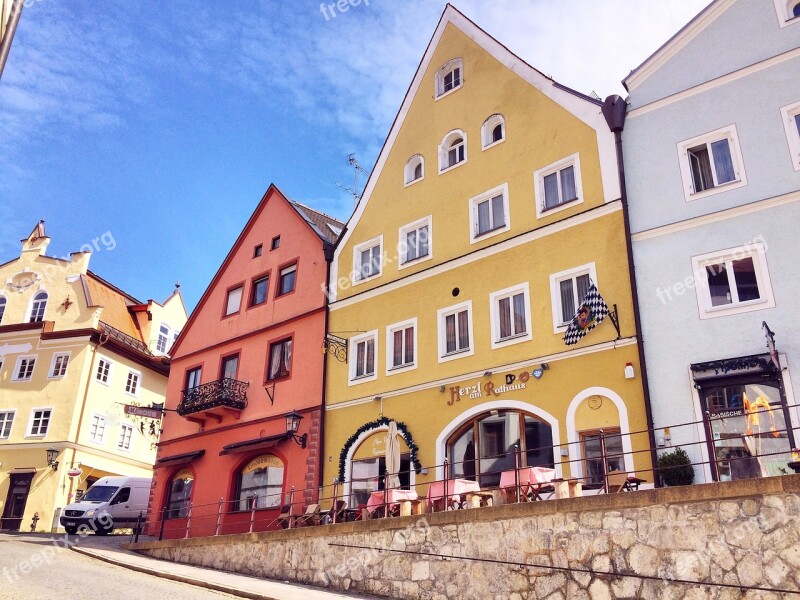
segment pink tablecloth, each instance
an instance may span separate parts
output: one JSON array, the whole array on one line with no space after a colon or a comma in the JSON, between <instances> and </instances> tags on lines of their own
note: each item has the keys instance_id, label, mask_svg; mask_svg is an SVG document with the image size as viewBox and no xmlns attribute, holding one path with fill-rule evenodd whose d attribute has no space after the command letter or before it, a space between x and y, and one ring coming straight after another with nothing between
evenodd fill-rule
<instances>
[{"instance_id":1,"label":"pink tablecloth","mask_svg":"<svg viewBox=\"0 0 800 600\"><path fill-rule=\"evenodd\" d=\"M456 479L447 481L447 493L450 501L460 501L462 494L473 492L479 492L481 488L478 482L464 479ZM433 501L442 499L445 495L445 481L434 481L429 486L426 500L429 505L433 505Z\"/></svg>"},{"instance_id":2,"label":"pink tablecloth","mask_svg":"<svg viewBox=\"0 0 800 600\"><path fill-rule=\"evenodd\" d=\"M384 490L374 491L370 496L367 503L367 509L371 512L384 505L384 498L390 506L396 505L403 500L416 500L418 496L415 490L391 489L386 491L386 495L384 497Z\"/></svg>"},{"instance_id":3,"label":"pink tablecloth","mask_svg":"<svg viewBox=\"0 0 800 600\"><path fill-rule=\"evenodd\" d=\"M554 478L556 473L555 469L540 467L523 467L519 469L519 484L522 486L551 482ZM515 485L515 470L501 472L500 488L513 488Z\"/></svg>"}]
</instances>

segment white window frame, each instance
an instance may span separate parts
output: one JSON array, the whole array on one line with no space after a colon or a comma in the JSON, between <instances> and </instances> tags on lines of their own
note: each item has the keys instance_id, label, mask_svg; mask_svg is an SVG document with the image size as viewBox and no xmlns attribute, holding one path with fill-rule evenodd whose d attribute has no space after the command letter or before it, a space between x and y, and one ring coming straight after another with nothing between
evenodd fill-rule
<instances>
[{"instance_id":1,"label":"white window frame","mask_svg":"<svg viewBox=\"0 0 800 600\"><path fill-rule=\"evenodd\" d=\"M408 159L404 169L404 187L408 187L423 180L425 177L425 169L424 158L422 154L416 154ZM418 178L413 178L414 173L418 165L421 165L421 176Z\"/></svg>"},{"instance_id":2,"label":"white window frame","mask_svg":"<svg viewBox=\"0 0 800 600\"><path fill-rule=\"evenodd\" d=\"M568 327L569 323L562 323L561 318L562 312L560 288L560 282L569 279L575 278L582 275L588 274L592 283L597 286L598 284L595 262L591 262L555 273L550 275L551 309L553 321L553 330L554 334L559 334L565 332ZM582 299L577 297L576 308L577 308Z\"/></svg>"},{"instance_id":3,"label":"white window frame","mask_svg":"<svg viewBox=\"0 0 800 600\"><path fill-rule=\"evenodd\" d=\"M468 162L468 156L467 133L460 129L455 129L448 132L443 138L441 143L438 148L439 168L439 173L443 174L464 165ZM451 165L449 163L449 152L451 144L458 138L462 139L464 154L464 159Z\"/></svg>"},{"instance_id":4,"label":"white window frame","mask_svg":"<svg viewBox=\"0 0 800 600\"><path fill-rule=\"evenodd\" d=\"M27 382L32 380L35 369L36 362L38 361L38 355L23 355L18 357L12 375L12 382ZM33 359L33 366L31 370L30 376L23 378L18 377L20 368L23 360L30 360Z\"/></svg>"},{"instance_id":5,"label":"white window frame","mask_svg":"<svg viewBox=\"0 0 800 600\"><path fill-rule=\"evenodd\" d=\"M691 258L700 319L708 319L754 311L772 308L776 306L766 258L766 246L760 242L752 242L746 245L696 256ZM711 306L711 298L705 269L708 265L742 259L752 257L759 290L762 297L756 300L715 307ZM732 284L731 291L735 293L735 281L728 279Z\"/></svg>"},{"instance_id":6,"label":"white window frame","mask_svg":"<svg viewBox=\"0 0 800 600\"><path fill-rule=\"evenodd\" d=\"M797 4L797 0L774 0L774 4L780 28L785 27L800 22L800 18L792 16L792 10L795 4Z\"/></svg>"},{"instance_id":7,"label":"white window frame","mask_svg":"<svg viewBox=\"0 0 800 600\"><path fill-rule=\"evenodd\" d=\"M54 354L51 360L51 364L48 373L48 379L60 379L66 376L66 372L68 368L71 357L71 352L59 352ZM67 362L63 374L59 375L55 373L55 370L58 359L65 357Z\"/></svg>"},{"instance_id":8,"label":"white window frame","mask_svg":"<svg viewBox=\"0 0 800 600\"><path fill-rule=\"evenodd\" d=\"M492 189L473 197L468 200L469 208L470 242L472 244L478 243L507 231L511 229L510 219L509 202L508 183L506 182ZM503 196L503 208L505 224L501 227L490 230L485 233L478 235L477 231L478 221L478 205L499 195Z\"/></svg>"},{"instance_id":9,"label":"white window frame","mask_svg":"<svg viewBox=\"0 0 800 600\"><path fill-rule=\"evenodd\" d=\"M349 370L349 376L348 385L352 386L376 380L379 362L378 341L378 330L374 329L363 334L351 337L349 341L349 352L348 356ZM373 373L369 375L356 376L357 368L357 347L359 343L368 341L369 339L373 339L374 355Z\"/></svg>"},{"instance_id":10,"label":"white window frame","mask_svg":"<svg viewBox=\"0 0 800 600\"><path fill-rule=\"evenodd\" d=\"M158 354L164 355L168 354L174 341L174 331L170 324L165 321L159 322L159 327L156 339L156 345L155 349ZM161 328L166 328L165 342L163 351L158 348L161 341L162 335Z\"/></svg>"},{"instance_id":11,"label":"white window frame","mask_svg":"<svg viewBox=\"0 0 800 600\"><path fill-rule=\"evenodd\" d=\"M88 441L95 444L102 445L105 443L106 435L109 425L107 416L94 412L92 415L89 425L89 429L87 433ZM102 434L99 440L93 434L92 430L95 426L95 420L97 418L98 426L95 430L95 434L100 425L98 424L102 423Z\"/></svg>"},{"instance_id":12,"label":"white window frame","mask_svg":"<svg viewBox=\"0 0 800 600\"><path fill-rule=\"evenodd\" d=\"M240 313L242 308L243 293L244 289L244 284L240 284L226 290L225 303L223 318L231 316ZM237 290L239 294L238 303L236 306L236 310L229 311L231 304L231 294Z\"/></svg>"},{"instance_id":13,"label":"white window frame","mask_svg":"<svg viewBox=\"0 0 800 600\"><path fill-rule=\"evenodd\" d=\"M470 300L464 302L437 310L438 348L438 362L443 363L474 355L475 349L475 342L473 328L473 320L472 301ZM469 345L469 349L447 353L447 345L446 326L445 321L447 316L459 313L465 310L467 311Z\"/></svg>"},{"instance_id":14,"label":"white window frame","mask_svg":"<svg viewBox=\"0 0 800 600\"><path fill-rule=\"evenodd\" d=\"M417 368L419 360L418 327L416 317L386 326L386 374L387 376L409 371ZM410 363L397 366L393 366L394 346L394 333L399 330L404 330L410 327L413 327L414 360Z\"/></svg>"},{"instance_id":15,"label":"white window frame","mask_svg":"<svg viewBox=\"0 0 800 600\"><path fill-rule=\"evenodd\" d=\"M139 393L142 383L142 372L132 369L128 369L128 374L126 378L124 389L126 394L133 397L138 397ZM135 389L131 392L129 389L131 381L131 376L135 377Z\"/></svg>"},{"instance_id":16,"label":"white window frame","mask_svg":"<svg viewBox=\"0 0 800 600\"><path fill-rule=\"evenodd\" d=\"M8 308L8 298L4 295L0 293L0 323L1 325L6 311Z\"/></svg>"},{"instance_id":17,"label":"white window frame","mask_svg":"<svg viewBox=\"0 0 800 600\"><path fill-rule=\"evenodd\" d=\"M25 321L26 323L37 322L43 322L45 319L46 310L50 299L50 295L45 288L41 288L36 290L30 299ZM44 306L42 310L42 319L35 321L31 321L32 316L33 318L34 306L37 302L36 298L41 293L45 294L44 302Z\"/></svg>"},{"instance_id":18,"label":"white window frame","mask_svg":"<svg viewBox=\"0 0 800 600\"><path fill-rule=\"evenodd\" d=\"M493 292L489 296L489 303L491 322L491 348L496 349L528 341L532 339L532 330L530 300L529 282L523 283ZM504 339L500 339L500 315L499 304L502 299L512 298L522 292L524 300L525 332L521 334L516 334Z\"/></svg>"},{"instance_id":19,"label":"white window frame","mask_svg":"<svg viewBox=\"0 0 800 600\"><path fill-rule=\"evenodd\" d=\"M117 450L128 453L132 452L134 439L133 435L136 429L132 425L125 423L121 423L119 428L117 444ZM126 439L125 432L126 430L131 433L127 436L128 446L126 447L121 443Z\"/></svg>"},{"instance_id":20,"label":"white window frame","mask_svg":"<svg viewBox=\"0 0 800 600\"><path fill-rule=\"evenodd\" d=\"M353 270L351 276L352 283L354 286L365 282L370 281L382 276L383 272L383 236L382 234L354 246L353 251ZM366 251L378 246L378 253L379 257L378 266L378 271L366 277L361 278L361 253Z\"/></svg>"},{"instance_id":21,"label":"white window frame","mask_svg":"<svg viewBox=\"0 0 800 600\"><path fill-rule=\"evenodd\" d=\"M104 357L100 357L96 366L94 376L95 381L102 385L109 386L111 385L112 377L114 366L114 362ZM102 362L108 364L108 369L105 380L99 378L98 375L100 368Z\"/></svg>"},{"instance_id":22,"label":"white window frame","mask_svg":"<svg viewBox=\"0 0 800 600\"><path fill-rule=\"evenodd\" d=\"M463 58L455 58L448 61L438 69L435 78L434 98L437 101L460 89L464 84L464 77ZM459 70L459 84L449 90L445 91L445 77L457 67Z\"/></svg>"},{"instance_id":23,"label":"white window frame","mask_svg":"<svg viewBox=\"0 0 800 600\"><path fill-rule=\"evenodd\" d=\"M795 118L800 114L800 101L795 103L785 106L780 109L783 123L785 130L793 167L794 171L800 171L800 132ZM800 18L796 19L800 23Z\"/></svg>"},{"instance_id":24,"label":"white window frame","mask_svg":"<svg viewBox=\"0 0 800 600\"><path fill-rule=\"evenodd\" d=\"M484 151L500 144L506 140L506 127L504 118L502 114L497 113L488 117L484 122L482 126L482 132L481 136L482 144L482 151ZM493 141L493 131L497 125L502 125L502 136L498 141Z\"/></svg>"},{"instance_id":25,"label":"white window frame","mask_svg":"<svg viewBox=\"0 0 800 600\"><path fill-rule=\"evenodd\" d=\"M16 415L16 409L5 409L0 411L0 415L10 415L10 418L6 418L0 419L0 440L6 440L10 439ZM10 424L8 425L8 432L5 436L3 433L3 428L6 423Z\"/></svg>"},{"instance_id":26,"label":"white window frame","mask_svg":"<svg viewBox=\"0 0 800 600\"><path fill-rule=\"evenodd\" d=\"M689 202L742 187L747 185L747 180L736 125L732 124L678 143L677 148L682 183L685 201ZM694 191L694 183L688 150L703 144L707 145L727 138L727 140L736 179L732 181L716 185L708 189L697 192ZM716 180L716 173L713 167L713 156L710 151L712 163L712 174Z\"/></svg>"},{"instance_id":27,"label":"white window frame","mask_svg":"<svg viewBox=\"0 0 800 600\"><path fill-rule=\"evenodd\" d=\"M432 214L405 225L399 228L398 233L398 255L399 259L398 266L399 270L413 266L426 261L432 259L433 251L432 243L433 239L432 234ZM407 234L427 225L428 231L427 237L428 241L428 254L424 256L414 258L409 261L406 257L407 247L405 243Z\"/></svg>"},{"instance_id":28,"label":"white window frame","mask_svg":"<svg viewBox=\"0 0 800 600\"><path fill-rule=\"evenodd\" d=\"M53 411L52 407L35 407L31 409L26 437L29 438L43 438L47 435L51 423L53 419ZM47 427L43 433L33 433L34 417L37 412L44 412L48 411Z\"/></svg>"},{"instance_id":29,"label":"white window frame","mask_svg":"<svg viewBox=\"0 0 800 600\"><path fill-rule=\"evenodd\" d=\"M584 196L582 188L582 180L579 153L575 153L537 170L534 173L535 206L537 219L547 217L551 215L584 203ZM545 196L544 181L547 176L568 168L568 167L573 166L575 189L577 198L576 199L561 203L551 208L545 210ZM561 193L561 180L558 176L559 193Z\"/></svg>"}]
</instances>

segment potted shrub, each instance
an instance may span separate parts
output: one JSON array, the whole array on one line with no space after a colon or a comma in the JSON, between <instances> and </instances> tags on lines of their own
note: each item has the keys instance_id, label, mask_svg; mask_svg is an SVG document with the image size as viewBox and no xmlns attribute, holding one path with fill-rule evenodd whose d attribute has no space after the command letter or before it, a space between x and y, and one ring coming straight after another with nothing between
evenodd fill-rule
<instances>
[{"instance_id":1,"label":"potted shrub","mask_svg":"<svg viewBox=\"0 0 800 600\"><path fill-rule=\"evenodd\" d=\"M668 486L691 485L694 480L694 471L689 456L682 448L678 447L671 451L662 453L658 458L657 465L658 471L662 484Z\"/></svg>"}]
</instances>

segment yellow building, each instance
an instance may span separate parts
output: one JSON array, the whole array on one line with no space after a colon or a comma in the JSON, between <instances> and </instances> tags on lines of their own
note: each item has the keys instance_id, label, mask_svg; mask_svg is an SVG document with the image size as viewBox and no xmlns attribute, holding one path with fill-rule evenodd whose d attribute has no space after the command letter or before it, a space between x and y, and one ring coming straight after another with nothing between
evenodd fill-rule
<instances>
[{"instance_id":1,"label":"yellow building","mask_svg":"<svg viewBox=\"0 0 800 600\"><path fill-rule=\"evenodd\" d=\"M142 303L88 270L90 252L77 252L64 259L45 255L50 240L41 221L23 242L20 257L0 266L0 471L0 529L28 531L38 514L37 531L56 527L59 511L97 479L106 475L151 476L159 421L126 416L124 406L145 406L164 403L168 372L167 350L188 318L179 292L174 292L163 305L153 301Z\"/></svg>"},{"instance_id":2,"label":"yellow building","mask_svg":"<svg viewBox=\"0 0 800 600\"><path fill-rule=\"evenodd\" d=\"M350 504L363 504L383 470L383 445L389 419L399 422L404 441L400 479L403 486L426 483L446 475L478 479L483 487L498 486L501 471L514 469L514 446L519 446L522 466L552 466L558 475L600 484L606 470L627 470L653 482L648 434L625 435L647 429L647 413L640 370L615 143L598 101L556 83L520 59L452 7L447 7L416 73L349 225L336 250L331 275L326 403L324 484L343 476ZM619 318L619 334L609 317L574 345L565 346L564 333L587 294L591 281ZM603 430L609 459L605 468L600 459L599 431ZM337 359L334 347L337 336L347 351L347 363Z\"/></svg>"}]
</instances>

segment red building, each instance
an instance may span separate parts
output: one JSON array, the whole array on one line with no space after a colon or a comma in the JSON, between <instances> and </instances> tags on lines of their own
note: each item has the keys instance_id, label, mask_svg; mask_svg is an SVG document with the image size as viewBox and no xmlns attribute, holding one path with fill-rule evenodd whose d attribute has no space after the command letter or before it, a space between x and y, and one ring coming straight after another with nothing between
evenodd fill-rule
<instances>
[{"instance_id":1,"label":"red building","mask_svg":"<svg viewBox=\"0 0 800 600\"><path fill-rule=\"evenodd\" d=\"M273 184L267 191L207 289L173 347L163 432L158 452L150 504L150 533L163 523L164 537L184 537L188 523L190 536L212 535L218 531L225 534L249 531L253 505L256 531L274 527L283 495L293 489L298 509L317 500L320 472L324 355L321 349L326 331L326 299L324 291L333 244L345 225L328 216L287 199ZM300 419L299 428L293 433L286 422Z\"/></svg>"}]
</instances>

